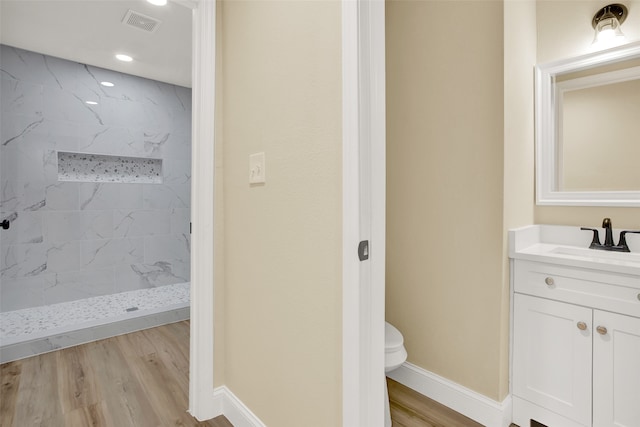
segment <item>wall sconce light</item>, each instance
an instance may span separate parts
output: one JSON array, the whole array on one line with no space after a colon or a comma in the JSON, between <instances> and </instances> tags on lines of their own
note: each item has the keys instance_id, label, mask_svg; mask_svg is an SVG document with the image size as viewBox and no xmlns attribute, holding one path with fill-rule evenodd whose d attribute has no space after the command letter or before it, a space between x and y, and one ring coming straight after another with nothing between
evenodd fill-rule
<instances>
[{"instance_id":1,"label":"wall sconce light","mask_svg":"<svg viewBox=\"0 0 640 427\"><path fill-rule=\"evenodd\" d=\"M625 21L628 13L626 6L619 4L610 4L599 10L594 16L592 21L592 25L595 30L595 35L593 44L604 48L619 45L625 42L626 39L620 28L621 24Z\"/></svg>"}]
</instances>

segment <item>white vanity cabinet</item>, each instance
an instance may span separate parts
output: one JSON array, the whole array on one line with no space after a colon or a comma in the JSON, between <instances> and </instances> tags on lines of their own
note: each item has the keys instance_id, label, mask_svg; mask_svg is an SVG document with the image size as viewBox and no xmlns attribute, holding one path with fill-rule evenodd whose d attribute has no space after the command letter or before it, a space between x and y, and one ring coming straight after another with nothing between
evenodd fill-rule
<instances>
[{"instance_id":1,"label":"white vanity cabinet","mask_svg":"<svg viewBox=\"0 0 640 427\"><path fill-rule=\"evenodd\" d=\"M529 427L532 419L549 427L640 427L640 274L621 273L600 268L577 267L571 261L566 266L554 259L552 263L515 258L512 263L513 296L512 337L512 372L513 422L521 427Z\"/></svg>"}]
</instances>

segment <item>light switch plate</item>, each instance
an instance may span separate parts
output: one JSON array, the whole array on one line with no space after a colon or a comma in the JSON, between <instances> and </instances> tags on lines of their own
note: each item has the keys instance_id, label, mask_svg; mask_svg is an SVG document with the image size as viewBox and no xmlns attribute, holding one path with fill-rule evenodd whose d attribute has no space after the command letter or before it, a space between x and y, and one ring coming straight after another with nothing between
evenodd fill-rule
<instances>
[{"instance_id":1,"label":"light switch plate","mask_svg":"<svg viewBox=\"0 0 640 427\"><path fill-rule=\"evenodd\" d=\"M265 161L265 155L264 151L259 153L254 153L249 156L249 184L258 184L265 183L266 176Z\"/></svg>"}]
</instances>

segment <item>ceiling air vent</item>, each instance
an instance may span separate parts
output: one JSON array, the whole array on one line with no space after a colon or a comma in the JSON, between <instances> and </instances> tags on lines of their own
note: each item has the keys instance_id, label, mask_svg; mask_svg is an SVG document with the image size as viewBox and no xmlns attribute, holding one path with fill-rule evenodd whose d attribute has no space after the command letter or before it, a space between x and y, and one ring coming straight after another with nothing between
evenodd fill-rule
<instances>
[{"instance_id":1,"label":"ceiling air vent","mask_svg":"<svg viewBox=\"0 0 640 427\"><path fill-rule=\"evenodd\" d=\"M148 32L152 33L156 31L162 21L159 20L132 10L128 10L122 21L123 24Z\"/></svg>"}]
</instances>

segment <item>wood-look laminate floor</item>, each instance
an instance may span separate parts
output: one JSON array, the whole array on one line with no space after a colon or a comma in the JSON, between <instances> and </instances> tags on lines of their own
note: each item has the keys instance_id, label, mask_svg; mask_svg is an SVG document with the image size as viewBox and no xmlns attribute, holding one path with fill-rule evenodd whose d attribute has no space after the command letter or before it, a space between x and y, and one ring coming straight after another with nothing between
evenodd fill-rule
<instances>
[{"instance_id":1,"label":"wood-look laminate floor","mask_svg":"<svg viewBox=\"0 0 640 427\"><path fill-rule=\"evenodd\" d=\"M188 426L233 427L223 416L207 422L199 422L188 413L189 331L189 321L183 321L53 352L1 365L0 427L40 426L45 427L153 427Z\"/></svg>"},{"instance_id":2,"label":"wood-look laminate floor","mask_svg":"<svg viewBox=\"0 0 640 427\"><path fill-rule=\"evenodd\" d=\"M393 427L483 427L482 425L427 397L391 379L387 378L388 389L392 422Z\"/></svg>"},{"instance_id":3,"label":"wood-look laminate floor","mask_svg":"<svg viewBox=\"0 0 640 427\"><path fill-rule=\"evenodd\" d=\"M206 422L199 422L188 414L189 322L184 321L82 345L0 365L0 427L40 426L45 427L145 427L186 426L233 427L231 423L222 416ZM387 378L393 427L483 427L472 420L392 380Z\"/></svg>"},{"instance_id":4,"label":"wood-look laminate floor","mask_svg":"<svg viewBox=\"0 0 640 427\"><path fill-rule=\"evenodd\" d=\"M484 426L447 407L401 384L391 379L387 378L391 414L393 427L482 427ZM518 427L513 423L509 427Z\"/></svg>"}]
</instances>

